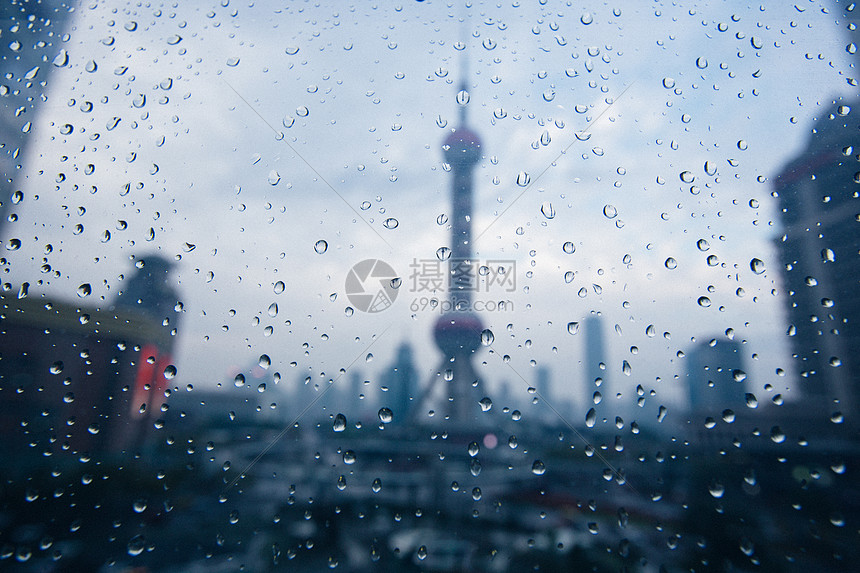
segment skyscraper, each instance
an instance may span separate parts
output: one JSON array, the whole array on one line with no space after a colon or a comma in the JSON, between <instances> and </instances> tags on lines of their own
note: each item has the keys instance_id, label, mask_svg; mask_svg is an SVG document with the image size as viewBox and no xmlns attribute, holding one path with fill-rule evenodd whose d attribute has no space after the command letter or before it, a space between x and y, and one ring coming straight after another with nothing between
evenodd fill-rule
<instances>
[{"instance_id":1,"label":"skyscraper","mask_svg":"<svg viewBox=\"0 0 860 573\"><path fill-rule=\"evenodd\" d=\"M860 102L835 102L833 106L817 120L805 151L785 167L774 183L774 191L778 198L783 235L776 241L782 267L782 280L787 308L795 374L799 376L801 394L819 409L847 412L857 407L857 379L860 374L860 358L857 353L860 343L860 226L857 206L860 178L857 160L860 147Z\"/></svg>"},{"instance_id":2,"label":"skyscraper","mask_svg":"<svg viewBox=\"0 0 860 573\"><path fill-rule=\"evenodd\" d=\"M75 9L70 2L45 0L40 2L14 2L2 9L4 49L0 62L4 76L0 83L0 171L3 175L0 181L0 239L7 240L4 228L13 206L25 199L20 191L26 175L23 170L28 153L28 143L33 134L40 105L47 101L47 79L53 69L66 67L69 57L64 48L64 31Z\"/></svg>"},{"instance_id":3,"label":"skyscraper","mask_svg":"<svg viewBox=\"0 0 860 573\"><path fill-rule=\"evenodd\" d=\"M688 400L691 411L698 412L706 412L710 415L717 415L725 409L739 408L744 403L746 391L745 381L746 375L743 369L743 362L740 344L732 340L714 337L700 342L688 352L687 359L688 370L687 375Z\"/></svg>"}]
</instances>

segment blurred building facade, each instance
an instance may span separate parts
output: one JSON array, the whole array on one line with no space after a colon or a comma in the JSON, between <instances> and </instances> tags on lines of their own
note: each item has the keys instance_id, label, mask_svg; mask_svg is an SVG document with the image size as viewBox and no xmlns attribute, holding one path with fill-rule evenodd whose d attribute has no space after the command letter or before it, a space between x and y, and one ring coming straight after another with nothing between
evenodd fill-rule
<instances>
[{"instance_id":1,"label":"blurred building facade","mask_svg":"<svg viewBox=\"0 0 860 573\"><path fill-rule=\"evenodd\" d=\"M860 289L860 221L857 206L860 178L858 155L860 148L860 102L848 103L839 101L818 118L805 150L785 167L775 180L774 190L777 195L783 234L776 242L782 266L782 282L785 293L794 364L802 394L819 408L846 411L857 408L857 379L860 374Z\"/></svg>"}]
</instances>

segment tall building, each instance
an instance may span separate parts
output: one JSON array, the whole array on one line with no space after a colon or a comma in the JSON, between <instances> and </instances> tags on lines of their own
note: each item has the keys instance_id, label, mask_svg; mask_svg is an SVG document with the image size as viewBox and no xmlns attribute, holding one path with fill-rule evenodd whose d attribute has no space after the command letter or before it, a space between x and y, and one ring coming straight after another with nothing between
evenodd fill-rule
<instances>
[{"instance_id":1,"label":"tall building","mask_svg":"<svg viewBox=\"0 0 860 573\"><path fill-rule=\"evenodd\" d=\"M75 9L72 2L62 2L54 0L34 1L19 0L10 2L1 9L3 32L2 38L4 49L0 57L0 66L3 70L3 77L0 81L0 181L0 239L6 240L5 225L17 204L24 200L21 190L26 174L23 170L29 149L28 142L35 130L38 109L47 99L48 78L53 69L66 67L69 57L64 48L64 31Z\"/></svg>"},{"instance_id":2,"label":"tall building","mask_svg":"<svg viewBox=\"0 0 860 573\"><path fill-rule=\"evenodd\" d=\"M586 382L585 387L587 392L594 393L599 392L601 396L601 402L613 398L607 378L607 365L608 360L603 333L603 321L599 316L591 315L584 320L583 328L585 338L584 347Z\"/></svg>"},{"instance_id":3,"label":"tall building","mask_svg":"<svg viewBox=\"0 0 860 573\"><path fill-rule=\"evenodd\" d=\"M799 390L811 405L827 410L847 412L857 407L857 380L860 375L860 357L856 351L860 346L860 225L858 215L860 129L860 101L849 103L837 102L816 121L806 148L799 157L791 161L775 179L774 190L777 195L783 234L776 242L781 264L795 372L800 382Z\"/></svg>"},{"instance_id":4,"label":"tall building","mask_svg":"<svg viewBox=\"0 0 860 573\"><path fill-rule=\"evenodd\" d=\"M743 368L743 361L740 344L732 340L714 337L706 341L700 342L687 353L687 383L689 406L690 410L696 412L708 412L711 416L716 416L726 409L737 409L745 403L746 386L745 385L746 375Z\"/></svg>"},{"instance_id":5,"label":"tall building","mask_svg":"<svg viewBox=\"0 0 860 573\"><path fill-rule=\"evenodd\" d=\"M409 419L417 388L416 379L416 370L414 365L412 347L408 344L404 343L399 346L394 362L382 378L383 385L388 391L382 395L381 405L389 408L393 413L396 421Z\"/></svg>"}]
</instances>

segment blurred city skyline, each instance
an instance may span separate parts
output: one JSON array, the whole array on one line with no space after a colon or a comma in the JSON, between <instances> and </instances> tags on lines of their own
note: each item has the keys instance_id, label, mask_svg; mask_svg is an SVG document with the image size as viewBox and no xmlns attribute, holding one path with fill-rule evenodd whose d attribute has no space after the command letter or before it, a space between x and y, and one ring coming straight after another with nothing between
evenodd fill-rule
<instances>
[{"instance_id":1,"label":"blurred city skyline","mask_svg":"<svg viewBox=\"0 0 860 573\"><path fill-rule=\"evenodd\" d=\"M409 308L425 294L404 291L413 261L433 260L450 239L438 216L451 213L440 144L457 122L456 86L466 59L471 127L484 139L486 156L476 169L475 260L516 261L517 291L503 294L515 311L481 314L496 340L476 358L480 374L492 387L507 379L522 394L544 366L556 381L549 396L571 395L584 415L594 387L586 378L583 336L567 325L599 312L606 327L607 373L631 401L637 383L656 390L656 403L680 404L687 365L678 354L732 328L753 382L787 389L793 380L775 377L777 367L790 372L779 268L772 242L780 233L770 179L806 144L817 118L829 111L833 98L854 93L842 27L818 5L693 10L632 4L597 8L578 19L553 13L548 7L450 7L428 2L369 9L270 11L266 6L216 8L208 19L191 19L192 8L110 15L79 7L66 40L52 47L68 51L68 63L53 69L33 134L18 218L3 229L22 246L6 253L13 289L28 281L31 295L75 301L82 283L93 291L81 304L108 304L134 266L129 257L180 257L172 274L184 309L176 352L177 382L212 387L266 353L286 381L305 373L332 379L356 360L369 377L379 378L402 340L412 342L421 383L432 376L440 358L430 339L435 314ZM404 282L394 307L378 314L346 313L345 278L350 266L365 258L382 258L401 273ZM762 275L749 268L753 257L765 263ZM43 256L53 271L42 273Z\"/></svg>"}]
</instances>

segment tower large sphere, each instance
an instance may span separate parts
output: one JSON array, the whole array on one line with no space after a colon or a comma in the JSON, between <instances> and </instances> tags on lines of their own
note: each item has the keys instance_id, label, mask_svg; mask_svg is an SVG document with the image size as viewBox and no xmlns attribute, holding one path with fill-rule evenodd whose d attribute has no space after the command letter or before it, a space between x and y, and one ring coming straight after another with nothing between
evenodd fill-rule
<instances>
[{"instance_id":1,"label":"tower large sphere","mask_svg":"<svg viewBox=\"0 0 860 573\"><path fill-rule=\"evenodd\" d=\"M458 128L449 135L444 141L443 148L446 162L452 165L457 165L468 166L476 164L481 158L481 141L477 134L465 128Z\"/></svg>"},{"instance_id":2,"label":"tower large sphere","mask_svg":"<svg viewBox=\"0 0 860 573\"><path fill-rule=\"evenodd\" d=\"M469 312L455 312L442 315L437 321L434 327L434 338L438 347L448 356L468 354L476 350L481 345L481 334L483 327L481 320L476 314Z\"/></svg>"}]
</instances>

